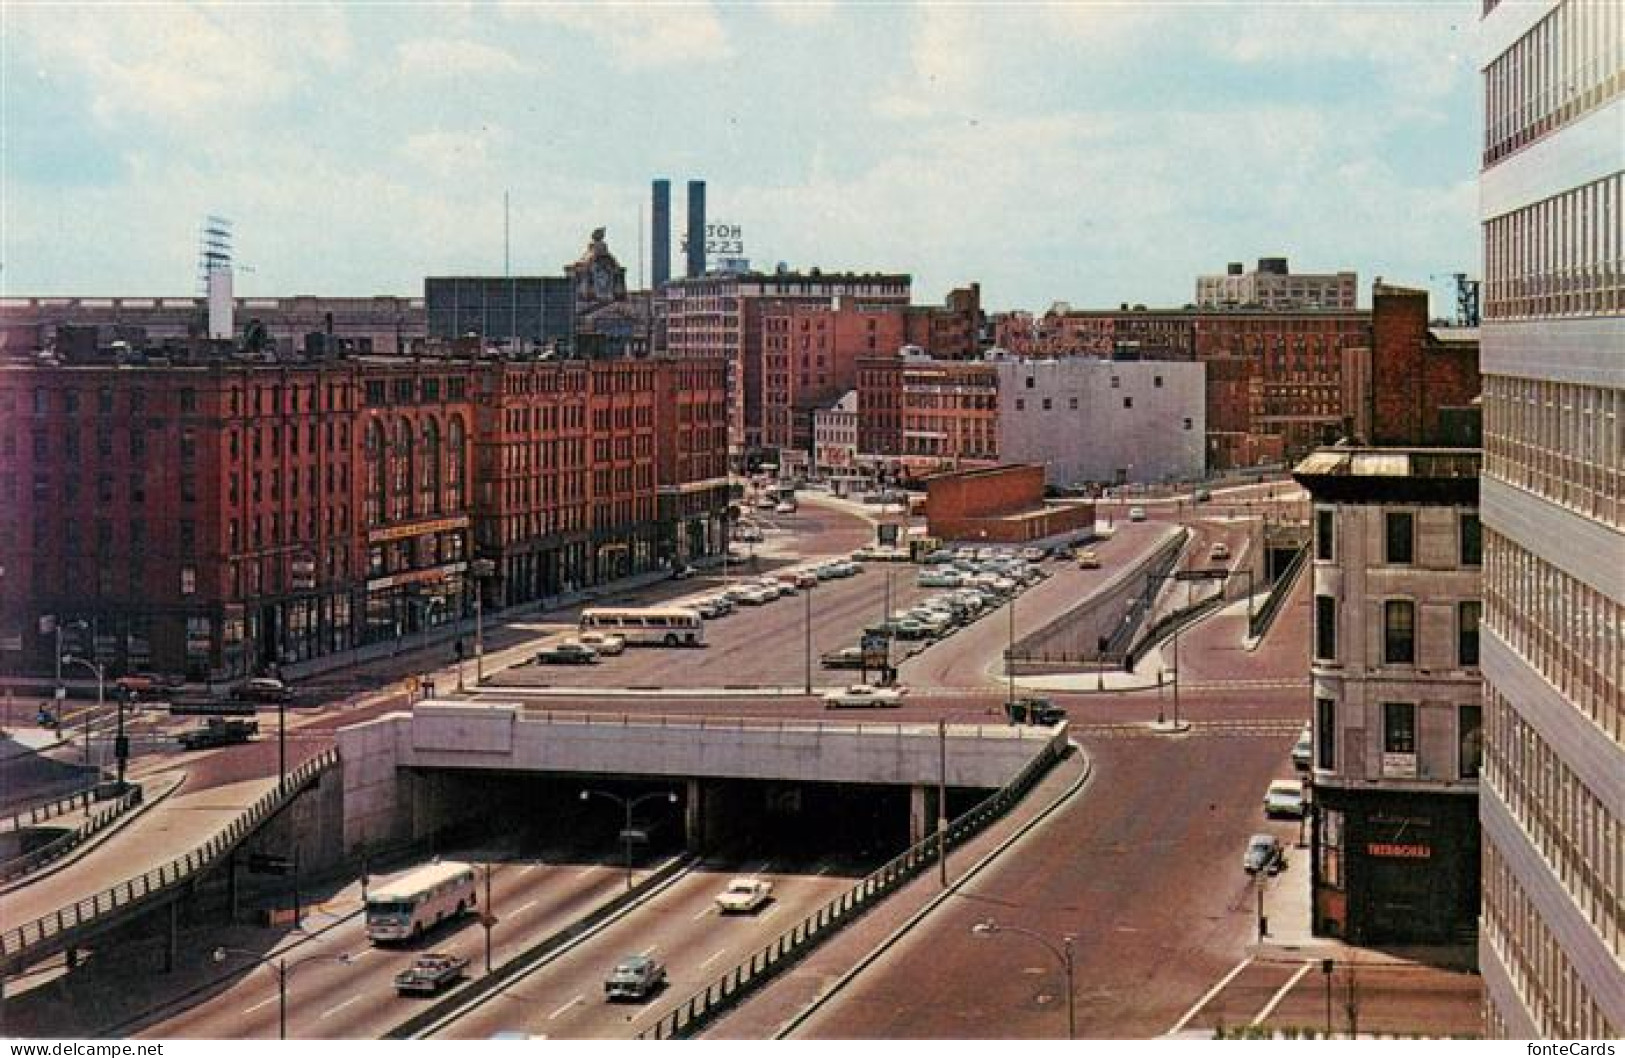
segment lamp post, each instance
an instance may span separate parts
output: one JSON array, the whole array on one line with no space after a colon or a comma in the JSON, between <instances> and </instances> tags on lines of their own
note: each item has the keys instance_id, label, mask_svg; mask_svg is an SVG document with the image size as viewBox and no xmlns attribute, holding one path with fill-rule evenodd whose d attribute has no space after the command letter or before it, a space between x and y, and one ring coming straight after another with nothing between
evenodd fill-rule
<instances>
[{"instance_id":1,"label":"lamp post","mask_svg":"<svg viewBox=\"0 0 1625 1058\"><path fill-rule=\"evenodd\" d=\"M621 835L625 848L625 873L627 889L631 890L633 883L632 856L632 846L636 832L632 828L634 810L642 803L664 798L674 805L679 799L674 791L656 791L633 798L628 798L612 793L595 789L581 791L579 796L581 801L586 801L595 796L610 800L624 807L625 819Z\"/></svg>"},{"instance_id":2,"label":"lamp post","mask_svg":"<svg viewBox=\"0 0 1625 1058\"><path fill-rule=\"evenodd\" d=\"M813 587L809 586L804 589L804 693L809 696L813 694L812 679L812 609Z\"/></svg>"},{"instance_id":3,"label":"lamp post","mask_svg":"<svg viewBox=\"0 0 1625 1058\"><path fill-rule=\"evenodd\" d=\"M353 960L347 952L337 956L315 955L290 962L284 957L272 959L244 949L223 947L215 947L211 953L211 961L220 965L231 955L237 955L268 967L276 974L278 989L278 1039L287 1040L287 975L299 966L309 962L329 960L347 964Z\"/></svg>"},{"instance_id":4,"label":"lamp post","mask_svg":"<svg viewBox=\"0 0 1625 1058\"><path fill-rule=\"evenodd\" d=\"M1076 1039L1074 980L1074 951L1075 937L1070 934L1065 935L1059 947L1039 933L1020 927L999 924L990 918L972 925L972 933L979 936L989 936L1001 933L1014 933L1028 938L1040 944L1060 961L1065 972L1068 1028L1068 1040Z\"/></svg>"},{"instance_id":5,"label":"lamp post","mask_svg":"<svg viewBox=\"0 0 1625 1058\"><path fill-rule=\"evenodd\" d=\"M483 668L483 584L495 571L495 562L488 559L475 559L469 566L475 580L475 604L476 624L474 649L476 665L476 688L484 683Z\"/></svg>"},{"instance_id":6,"label":"lamp post","mask_svg":"<svg viewBox=\"0 0 1625 1058\"><path fill-rule=\"evenodd\" d=\"M1015 622L1016 596L1013 591L1008 606L1007 637L1007 647L1005 661L1007 680L1007 707L1012 706L1015 698L1014 646L1015 636Z\"/></svg>"},{"instance_id":7,"label":"lamp post","mask_svg":"<svg viewBox=\"0 0 1625 1058\"><path fill-rule=\"evenodd\" d=\"M93 673L97 681L97 706L96 715L100 714L104 706L104 668L90 660L69 655L59 657L60 664L73 665L81 665ZM127 753L127 746L124 740L123 721L123 710L121 701L118 716L118 725L116 734L115 753L118 759L118 776L120 788L122 789L124 777L124 758ZM87 766L91 763L91 731L92 717L87 715L85 730L85 745L84 750L85 762Z\"/></svg>"}]
</instances>

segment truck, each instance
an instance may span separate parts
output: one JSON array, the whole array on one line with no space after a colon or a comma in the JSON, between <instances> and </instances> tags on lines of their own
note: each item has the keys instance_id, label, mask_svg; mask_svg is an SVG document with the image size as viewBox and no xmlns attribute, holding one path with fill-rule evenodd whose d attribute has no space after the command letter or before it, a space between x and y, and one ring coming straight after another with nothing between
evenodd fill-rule
<instances>
[{"instance_id":1,"label":"truck","mask_svg":"<svg viewBox=\"0 0 1625 1058\"><path fill-rule=\"evenodd\" d=\"M1055 705L1050 699L1038 697L1023 697L1009 700L1005 706L1007 717L1012 724L1025 724L1047 726L1052 726L1066 720L1067 716L1065 709Z\"/></svg>"},{"instance_id":2,"label":"truck","mask_svg":"<svg viewBox=\"0 0 1625 1058\"><path fill-rule=\"evenodd\" d=\"M463 977L469 962L469 957L443 953L432 953L417 957L409 967L396 975L394 980L397 993L404 995L433 995Z\"/></svg>"},{"instance_id":3,"label":"truck","mask_svg":"<svg viewBox=\"0 0 1625 1058\"><path fill-rule=\"evenodd\" d=\"M249 742L258 732L259 725L257 720L230 719L221 717L210 717L203 726L180 733L176 738L182 749L191 750L204 749Z\"/></svg>"}]
</instances>

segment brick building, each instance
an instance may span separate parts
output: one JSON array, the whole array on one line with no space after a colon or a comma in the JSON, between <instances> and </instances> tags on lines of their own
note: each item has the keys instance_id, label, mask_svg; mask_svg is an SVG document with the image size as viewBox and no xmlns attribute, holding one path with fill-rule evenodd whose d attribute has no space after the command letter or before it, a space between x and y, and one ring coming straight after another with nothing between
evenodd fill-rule
<instances>
[{"instance_id":1,"label":"brick building","mask_svg":"<svg viewBox=\"0 0 1625 1058\"><path fill-rule=\"evenodd\" d=\"M904 344L906 317L901 307L869 304L837 297L824 302L763 301L752 323L761 328L762 365L757 405L761 428L761 447L812 452L812 411L830 404L857 385L857 359L893 353Z\"/></svg>"},{"instance_id":2,"label":"brick building","mask_svg":"<svg viewBox=\"0 0 1625 1058\"><path fill-rule=\"evenodd\" d=\"M927 478L926 514L930 535L946 541L1001 543L1020 543L1076 533L1093 527L1096 512L1092 501L1045 502L1045 468L1034 465L1002 465L984 468L940 473Z\"/></svg>"},{"instance_id":3,"label":"brick building","mask_svg":"<svg viewBox=\"0 0 1625 1058\"><path fill-rule=\"evenodd\" d=\"M1346 433L1376 445L1412 444L1434 446L1480 444L1474 404L1483 387L1478 364L1478 328L1435 326L1428 317L1428 292L1380 284L1374 288L1370 347L1346 351L1343 380L1344 402L1349 421Z\"/></svg>"},{"instance_id":4,"label":"brick building","mask_svg":"<svg viewBox=\"0 0 1625 1058\"><path fill-rule=\"evenodd\" d=\"M938 360L911 349L898 356L861 359L858 375L859 459L872 467L910 479L967 466L987 466L998 462L999 424L998 371L987 361Z\"/></svg>"}]
</instances>

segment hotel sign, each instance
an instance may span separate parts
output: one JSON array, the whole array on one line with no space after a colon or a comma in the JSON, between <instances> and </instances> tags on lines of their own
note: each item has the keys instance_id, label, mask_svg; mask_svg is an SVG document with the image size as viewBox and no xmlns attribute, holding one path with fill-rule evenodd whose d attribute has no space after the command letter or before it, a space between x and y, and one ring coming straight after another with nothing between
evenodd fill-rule
<instances>
[{"instance_id":1,"label":"hotel sign","mask_svg":"<svg viewBox=\"0 0 1625 1058\"><path fill-rule=\"evenodd\" d=\"M1367 855L1374 857L1401 859L1426 860L1431 858L1431 847L1421 844L1393 843L1379 843L1373 842L1367 844Z\"/></svg>"},{"instance_id":2,"label":"hotel sign","mask_svg":"<svg viewBox=\"0 0 1625 1058\"><path fill-rule=\"evenodd\" d=\"M466 562L458 562L444 566L404 572L380 578L371 579L367 583L368 591L376 591L413 584L441 581L453 574L462 572L466 567Z\"/></svg>"},{"instance_id":3,"label":"hotel sign","mask_svg":"<svg viewBox=\"0 0 1625 1058\"><path fill-rule=\"evenodd\" d=\"M389 527L370 531L367 538L369 543L379 543L465 528L471 523L468 515L458 516Z\"/></svg>"}]
</instances>

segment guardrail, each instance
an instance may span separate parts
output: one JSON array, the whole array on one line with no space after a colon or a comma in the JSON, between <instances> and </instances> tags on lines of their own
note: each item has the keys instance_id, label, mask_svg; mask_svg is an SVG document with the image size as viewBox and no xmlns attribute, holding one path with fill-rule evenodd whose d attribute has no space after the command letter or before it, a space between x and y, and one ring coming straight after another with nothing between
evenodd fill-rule
<instances>
[{"instance_id":1,"label":"guardrail","mask_svg":"<svg viewBox=\"0 0 1625 1058\"><path fill-rule=\"evenodd\" d=\"M14 879L33 872L62 857L104 829L128 810L142 803L144 791L140 785L133 785L99 810L88 815L84 823L31 851L0 864L0 884L8 883ZM90 795L83 795L88 803Z\"/></svg>"},{"instance_id":2,"label":"guardrail","mask_svg":"<svg viewBox=\"0 0 1625 1058\"><path fill-rule=\"evenodd\" d=\"M0 966L26 965L30 959L64 948L69 934L90 932L109 921L126 916L135 906L176 893L186 883L227 855L253 830L287 804L310 781L338 763L337 750L329 750L289 771L286 783L263 794L237 818L201 846L151 870L32 921L0 933Z\"/></svg>"},{"instance_id":3,"label":"guardrail","mask_svg":"<svg viewBox=\"0 0 1625 1058\"><path fill-rule=\"evenodd\" d=\"M688 1038L874 906L878 902L938 861L940 839L935 833L910 848L798 922L780 936L660 1018L638 1038ZM945 837L947 848L959 846L1013 807L1062 754L1052 733L1044 751L1034 757L1012 781L949 824Z\"/></svg>"},{"instance_id":4,"label":"guardrail","mask_svg":"<svg viewBox=\"0 0 1625 1058\"><path fill-rule=\"evenodd\" d=\"M0 831L7 830L15 832L33 826L79 807L88 805L94 798L95 790L92 788L54 799L41 801L0 821Z\"/></svg>"},{"instance_id":5,"label":"guardrail","mask_svg":"<svg viewBox=\"0 0 1625 1058\"><path fill-rule=\"evenodd\" d=\"M935 738L939 729L937 721L853 722L823 721L808 718L714 717L692 715L568 712L543 712L522 708L519 715L524 719L562 726L613 726L631 728L657 728L726 731L814 732L847 735L900 737L927 734ZM1049 738L1042 730L1032 734L1026 727L998 724L949 724L949 734L973 732L976 739Z\"/></svg>"},{"instance_id":6,"label":"guardrail","mask_svg":"<svg viewBox=\"0 0 1625 1058\"><path fill-rule=\"evenodd\" d=\"M1297 577L1306 564L1311 544L1307 542L1298 549L1272 585L1270 591L1263 604L1252 616L1249 622L1249 637L1256 638L1262 636L1269 628L1291 591Z\"/></svg>"}]
</instances>

